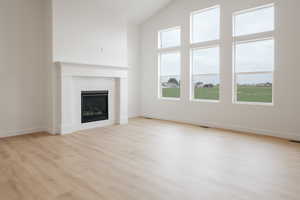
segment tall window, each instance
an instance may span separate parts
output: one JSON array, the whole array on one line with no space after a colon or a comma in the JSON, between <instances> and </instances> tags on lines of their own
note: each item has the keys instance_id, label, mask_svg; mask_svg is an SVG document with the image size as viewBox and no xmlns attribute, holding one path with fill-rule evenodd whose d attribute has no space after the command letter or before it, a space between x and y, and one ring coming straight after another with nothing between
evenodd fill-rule
<instances>
[{"instance_id":1,"label":"tall window","mask_svg":"<svg viewBox=\"0 0 300 200\"><path fill-rule=\"evenodd\" d=\"M220 81L219 74L220 58L219 54L220 26L220 7L218 6L194 12L191 15L191 50L190 54L191 60L191 92L190 92L192 100L212 100L214 101L219 100L219 91Z\"/></svg>"},{"instance_id":2,"label":"tall window","mask_svg":"<svg viewBox=\"0 0 300 200\"><path fill-rule=\"evenodd\" d=\"M274 4L264 6L252 9L234 13L233 18L234 23L233 26L234 50L234 102L255 103L273 103L273 84L274 62Z\"/></svg>"},{"instance_id":3,"label":"tall window","mask_svg":"<svg viewBox=\"0 0 300 200\"><path fill-rule=\"evenodd\" d=\"M180 84L181 64L180 43L181 45L180 27L176 27L171 29L163 30L158 32L158 48L159 54L158 52L159 78L159 97L161 98L180 99Z\"/></svg>"}]
</instances>

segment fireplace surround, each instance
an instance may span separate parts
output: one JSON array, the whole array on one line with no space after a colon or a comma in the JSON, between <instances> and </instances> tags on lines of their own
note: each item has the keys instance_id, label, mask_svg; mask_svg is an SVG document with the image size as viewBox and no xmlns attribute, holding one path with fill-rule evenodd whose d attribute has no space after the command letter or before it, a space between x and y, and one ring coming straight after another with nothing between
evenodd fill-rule
<instances>
[{"instance_id":1,"label":"fireplace surround","mask_svg":"<svg viewBox=\"0 0 300 200\"><path fill-rule=\"evenodd\" d=\"M54 88L54 96L55 98L53 114L54 112L54 123L51 133L58 134L68 134L82 130L106 126L114 124L128 124L128 67L124 66L116 66L98 65L79 63L56 62L56 82L57 84ZM97 92L108 91L108 113L107 120L104 119L107 115L98 116L94 119L82 120L81 99L82 91L91 91ZM93 122L86 123L91 120Z\"/></svg>"}]
</instances>

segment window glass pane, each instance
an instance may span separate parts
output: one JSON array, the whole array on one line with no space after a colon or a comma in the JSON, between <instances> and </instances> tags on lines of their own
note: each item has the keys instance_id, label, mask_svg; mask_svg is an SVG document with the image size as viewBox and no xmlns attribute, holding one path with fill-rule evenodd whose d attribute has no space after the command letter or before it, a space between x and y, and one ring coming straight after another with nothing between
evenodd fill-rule
<instances>
[{"instance_id":1,"label":"window glass pane","mask_svg":"<svg viewBox=\"0 0 300 200\"><path fill-rule=\"evenodd\" d=\"M214 100L219 100L219 86L220 84L219 75L215 75L213 74L211 75L193 75L192 77L194 93L194 99Z\"/></svg>"},{"instance_id":2,"label":"window glass pane","mask_svg":"<svg viewBox=\"0 0 300 200\"><path fill-rule=\"evenodd\" d=\"M245 35L270 31L274 30L274 7L272 6L273 7L261 8L256 10L243 13L239 14L235 16L235 26L234 35L237 36Z\"/></svg>"},{"instance_id":3,"label":"window glass pane","mask_svg":"<svg viewBox=\"0 0 300 200\"><path fill-rule=\"evenodd\" d=\"M213 47L215 48L199 49L194 49L192 52L192 82L194 93L194 99L219 100L219 83L220 85L219 76L219 47Z\"/></svg>"},{"instance_id":4,"label":"window glass pane","mask_svg":"<svg viewBox=\"0 0 300 200\"><path fill-rule=\"evenodd\" d=\"M272 94L273 74L271 73L259 73L255 74L238 74L236 75L237 87L237 101L242 102L255 102L268 103L272 103Z\"/></svg>"},{"instance_id":5,"label":"window glass pane","mask_svg":"<svg viewBox=\"0 0 300 200\"><path fill-rule=\"evenodd\" d=\"M238 44L236 46L236 72L256 72L269 71L273 71L274 65L274 40L262 40L264 41L260 41Z\"/></svg>"},{"instance_id":6,"label":"window glass pane","mask_svg":"<svg viewBox=\"0 0 300 200\"><path fill-rule=\"evenodd\" d=\"M164 53L160 54L160 88L161 86L162 97L171 98L179 98L180 96L180 53L178 52L173 52L171 53Z\"/></svg>"},{"instance_id":7,"label":"window glass pane","mask_svg":"<svg viewBox=\"0 0 300 200\"><path fill-rule=\"evenodd\" d=\"M174 29L166 30L160 32L160 43L159 47L162 48L167 48L180 46L180 29L178 28Z\"/></svg>"},{"instance_id":8,"label":"window glass pane","mask_svg":"<svg viewBox=\"0 0 300 200\"><path fill-rule=\"evenodd\" d=\"M219 47L213 47L215 48L199 49L194 49L192 52L192 58L193 74L204 74L219 73Z\"/></svg>"},{"instance_id":9,"label":"window glass pane","mask_svg":"<svg viewBox=\"0 0 300 200\"><path fill-rule=\"evenodd\" d=\"M220 8L218 7L216 8L210 9L206 11L200 12L196 12L192 14L192 39L192 43L204 42L207 41L218 40L220 36L219 37L220 27Z\"/></svg>"}]
</instances>

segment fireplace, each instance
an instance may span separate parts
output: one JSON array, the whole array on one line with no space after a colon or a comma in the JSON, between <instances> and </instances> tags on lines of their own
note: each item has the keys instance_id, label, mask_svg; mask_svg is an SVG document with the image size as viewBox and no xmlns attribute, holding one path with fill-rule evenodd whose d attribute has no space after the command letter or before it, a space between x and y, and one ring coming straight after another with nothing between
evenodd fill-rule
<instances>
[{"instance_id":1,"label":"fireplace","mask_svg":"<svg viewBox=\"0 0 300 200\"><path fill-rule=\"evenodd\" d=\"M100 127L103 127L115 124L128 124L128 66L113 66L78 63L56 62L55 67L57 87L53 88L54 96L56 96L53 111L53 126L51 126L51 133L55 133L63 135L72 133L83 130ZM101 114L91 117L89 112L82 112L82 110L88 110L84 105L81 107L82 104L89 104L89 97L82 97L82 98L87 100L82 100L81 97L82 91L97 91L96 93L103 91L108 91L108 109ZM95 120L97 122L86 123L89 121L94 121Z\"/></svg>"},{"instance_id":2,"label":"fireplace","mask_svg":"<svg viewBox=\"0 0 300 200\"><path fill-rule=\"evenodd\" d=\"M99 121L108 120L108 91L83 91L81 94L81 123L86 123Z\"/></svg>"}]
</instances>

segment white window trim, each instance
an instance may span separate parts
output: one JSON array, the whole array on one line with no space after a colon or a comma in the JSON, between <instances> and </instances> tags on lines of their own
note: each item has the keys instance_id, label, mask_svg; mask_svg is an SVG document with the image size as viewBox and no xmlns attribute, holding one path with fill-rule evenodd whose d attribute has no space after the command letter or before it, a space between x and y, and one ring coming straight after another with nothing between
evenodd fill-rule
<instances>
[{"instance_id":1,"label":"white window trim","mask_svg":"<svg viewBox=\"0 0 300 200\"><path fill-rule=\"evenodd\" d=\"M193 80L193 56L192 52L195 50L200 49L219 48L219 73L216 75L219 75L219 79L220 77L221 61L220 63L221 55L221 7L220 5L216 5L211 7L199 10L193 11L190 15L190 52L189 50L190 61L189 88L189 100L192 102L216 103L221 103L221 88L219 88L219 100L200 99L196 99L194 95ZM219 8L220 12L219 25L219 31L220 29L219 35L219 39L217 40L212 40L201 42L193 42L193 16L200 13L206 12L217 8ZM220 78L220 87L222 83ZM214 73L209 74L210 75Z\"/></svg>"},{"instance_id":2,"label":"white window trim","mask_svg":"<svg viewBox=\"0 0 300 200\"><path fill-rule=\"evenodd\" d=\"M268 106L273 106L275 105L274 100L274 92L275 94L274 87L275 83L274 80L276 68L276 56L275 52L276 46L275 33L276 27L274 22L274 29L275 30L270 31L262 32L251 34L236 36L235 31L236 26L235 17L238 15L263 9L268 8L273 6L275 10L275 4L273 3L269 4L239 11L233 13L232 17L233 21L233 35L232 33L233 41L233 54L232 58L233 62L233 76L232 84L233 82L232 92L233 96L232 97L232 103L234 104L247 105ZM274 42L274 64L273 69L272 71L250 72L236 72L236 47L238 44L242 44L254 42L264 41L267 40L273 40ZM271 103L263 102L250 102L238 101L237 98L237 75L242 74L251 74L258 74L267 73L272 74L272 101ZM274 17L274 21L275 21L276 17L275 15ZM273 14L276 15L276 12Z\"/></svg>"}]
</instances>

